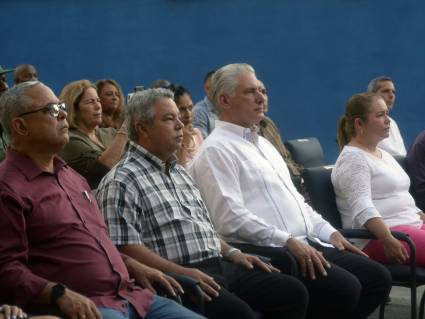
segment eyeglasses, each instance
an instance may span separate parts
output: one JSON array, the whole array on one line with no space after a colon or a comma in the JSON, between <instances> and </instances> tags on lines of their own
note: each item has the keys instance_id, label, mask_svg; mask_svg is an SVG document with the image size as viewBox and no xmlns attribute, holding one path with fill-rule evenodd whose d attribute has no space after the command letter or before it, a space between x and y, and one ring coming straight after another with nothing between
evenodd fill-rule
<instances>
[{"instance_id":1,"label":"eyeglasses","mask_svg":"<svg viewBox=\"0 0 425 319\"><path fill-rule=\"evenodd\" d=\"M65 103L61 102L63 103L50 103L43 107L39 109L27 112L22 113L18 115L18 117L22 117L22 116L38 112L42 111L43 112L49 112L50 115L56 118L59 114L61 110L64 111L66 111L66 107Z\"/></svg>"}]
</instances>

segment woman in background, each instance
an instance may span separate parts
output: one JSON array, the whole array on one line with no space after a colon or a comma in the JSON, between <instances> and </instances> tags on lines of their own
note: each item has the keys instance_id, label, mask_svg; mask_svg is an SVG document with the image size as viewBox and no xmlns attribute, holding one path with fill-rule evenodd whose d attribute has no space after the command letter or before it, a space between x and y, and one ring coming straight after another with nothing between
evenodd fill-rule
<instances>
[{"instance_id":1,"label":"woman in background","mask_svg":"<svg viewBox=\"0 0 425 319\"><path fill-rule=\"evenodd\" d=\"M390 123L387 106L381 96L373 93L363 93L353 96L347 103L345 115L339 123L338 136L338 143L342 150L332 172L332 182L335 190L337 206L342 216L343 226L347 228L366 228L378 238L377 240L360 240L356 242L359 247L372 258L383 263L395 262L400 264L407 263L409 258L409 252L407 244L401 243L391 234L391 230L399 231L409 234L417 248L417 264L425 267L425 228L423 224L424 214L415 205L414 198L409 194L410 179L403 169L391 155L376 145L389 135Z\"/></svg>"},{"instance_id":2,"label":"woman in background","mask_svg":"<svg viewBox=\"0 0 425 319\"><path fill-rule=\"evenodd\" d=\"M103 79L105 80L100 80L95 83L98 93L102 107L102 122L100 127L112 127L116 129L120 128L124 120L125 116L125 101L123 93L121 88L118 83L114 80L110 79Z\"/></svg>"},{"instance_id":3,"label":"woman in background","mask_svg":"<svg viewBox=\"0 0 425 319\"><path fill-rule=\"evenodd\" d=\"M169 87L174 93L174 100L178 108L180 113L179 117L181 122L184 124L183 133L183 139L181 147L177 152L178 163L185 166L193 159L195 155L203 141L202 135L200 130L192 126L193 116L193 104L190 92L182 86L177 85Z\"/></svg>"},{"instance_id":4,"label":"woman in background","mask_svg":"<svg viewBox=\"0 0 425 319\"><path fill-rule=\"evenodd\" d=\"M66 104L68 115L67 119L70 127L70 141L60 155L66 160L68 164L86 178L92 189L95 189L102 178L120 159L123 153L128 140L125 121L118 131L111 127L107 128L101 128L97 127L102 123L102 107L97 92L96 86L87 80L79 80L68 84L63 89L59 98Z\"/></svg>"}]
</instances>

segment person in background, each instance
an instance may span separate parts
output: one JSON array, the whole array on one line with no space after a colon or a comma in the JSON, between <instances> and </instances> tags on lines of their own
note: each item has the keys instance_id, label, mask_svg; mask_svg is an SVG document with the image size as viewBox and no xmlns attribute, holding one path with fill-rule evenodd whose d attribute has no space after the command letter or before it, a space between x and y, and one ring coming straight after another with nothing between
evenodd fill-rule
<instances>
[{"instance_id":1,"label":"person in background","mask_svg":"<svg viewBox=\"0 0 425 319\"><path fill-rule=\"evenodd\" d=\"M415 139L413 144L407 153L406 162L407 167L413 188L414 197L417 205L422 211L425 211L425 131L422 131Z\"/></svg>"},{"instance_id":2,"label":"person in background","mask_svg":"<svg viewBox=\"0 0 425 319\"><path fill-rule=\"evenodd\" d=\"M138 319L177 318L200 319L198 315L170 300L155 295L152 286L157 283L165 287L172 296L182 291L181 286L172 278L131 258L120 253L111 241L94 196L85 180L56 155L69 141L66 107L47 86L37 81L29 81L14 86L0 98L0 120L11 140L11 146L4 161L0 165L0 300L11 300L19 306L25 305L28 313L36 313L37 309L52 310L63 318L94 319Z\"/></svg>"},{"instance_id":3,"label":"person in background","mask_svg":"<svg viewBox=\"0 0 425 319\"><path fill-rule=\"evenodd\" d=\"M10 73L14 71L14 69L4 69L0 64L0 96L9 88L7 80L6 74Z\"/></svg>"},{"instance_id":4,"label":"person in background","mask_svg":"<svg viewBox=\"0 0 425 319\"><path fill-rule=\"evenodd\" d=\"M386 104L388 109L389 114L393 109L396 97L396 91L395 87L394 82L391 77L385 76L381 76L371 80L368 86L367 91L373 93L377 93L382 97ZM406 150L400 131L396 122L393 118L389 117L391 123L388 137L384 138L378 145L381 149L383 149L392 155L406 155Z\"/></svg>"},{"instance_id":5,"label":"person in background","mask_svg":"<svg viewBox=\"0 0 425 319\"><path fill-rule=\"evenodd\" d=\"M194 114L193 126L201 130L204 139L211 133L215 126L215 122L218 118L216 111L211 101L211 79L215 71L216 70L212 70L207 73L204 78L204 85L203 87L206 95L203 100L196 103L193 110Z\"/></svg>"},{"instance_id":6,"label":"person in background","mask_svg":"<svg viewBox=\"0 0 425 319\"><path fill-rule=\"evenodd\" d=\"M103 176L118 162L122 155L128 140L127 135L126 123L124 122L118 131L111 127L107 128L99 128L102 122L102 106L99 99L96 86L87 80L79 80L66 85L61 92L60 99L65 103L68 113L68 120L70 127L70 141L60 153L60 155L69 165L86 178L92 189L95 189Z\"/></svg>"},{"instance_id":7,"label":"person in background","mask_svg":"<svg viewBox=\"0 0 425 319\"><path fill-rule=\"evenodd\" d=\"M169 88L171 84L168 80L164 79L157 79L150 84L150 88Z\"/></svg>"},{"instance_id":8,"label":"person in background","mask_svg":"<svg viewBox=\"0 0 425 319\"><path fill-rule=\"evenodd\" d=\"M111 79L102 79L104 80L99 80L94 84L96 85L102 108L102 122L100 127L112 127L118 130L122 125L124 121L125 117L125 101L124 96L122 90L120 86L115 80Z\"/></svg>"},{"instance_id":9,"label":"person in background","mask_svg":"<svg viewBox=\"0 0 425 319\"><path fill-rule=\"evenodd\" d=\"M36 69L33 65L29 64L22 64L17 66L14 72L14 84L18 84L23 82L30 81L38 80L38 73Z\"/></svg>"},{"instance_id":10,"label":"person in background","mask_svg":"<svg viewBox=\"0 0 425 319\"><path fill-rule=\"evenodd\" d=\"M174 100L179 110L179 115L180 121L184 124L183 133L183 139L180 147L177 152L178 163L184 166L192 160L199 148L203 141L202 134L199 129L193 127L192 123L193 117L193 104L190 92L182 86L176 85L178 86L171 86L170 88L174 93Z\"/></svg>"},{"instance_id":11,"label":"person in background","mask_svg":"<svg viewBox=\"0 0 425 319\"><path fill-rule=\"evenodd\" d=\"M6 74L14 71L14 69L4 69L0 64L0 97L9 88L7 80ZM3 128L0 124L0 160L1 162L4 158L9 144L9 140L3 132Z\"/></svg>"},{"instance_id":12,"label":"person in background","mask_svg":"<svg viewBox=\"0 0 425 319\"><path fill-rule=\"evenodd\" d=\"M332 172L332 182L335 190L337 207L341 215L344 228L366 228L378 238L374 240L355 240L356 245L373 259L383 263L394 263L404 264L408 262L410 253L407 244L400 242L391 234L391 230L407 233L416 245L416 261L419 266L425 267L425 227L423 223L425 216L421 210L416 206L413 198L409 192L410 180L406 173L390 153L379 147L381 141L388 137L392 123L388 115L388 106L380 95L372 93L363 93L352 96L347 103L345 114L340 121L338 129L338 143L342 151L339 156Z\"/></svg>"},{"instance_id":13,"label":"person in background","mask_svg":"<svg viewBox=\"0 0 425 319\"><path fill-rule=\"evenodd\" d=\"M276 149L280 154L284 160L286 164L291 175L291 178L294 184L305 199L307 203L310 201L308 193L304 185L303 180L301 176L301 172L304 168L299 164L295 163L290 152L289 152L284 144L282 139L278 128L271 118L265 115L264 115L263 119L259 122L258 127L258 134L262 136L268 140ZM259 80L259 84L261 92L264 96L264 113L267 114L269 109L268 96L267 91L263 82Z\"/></svg>"}]
</instances>

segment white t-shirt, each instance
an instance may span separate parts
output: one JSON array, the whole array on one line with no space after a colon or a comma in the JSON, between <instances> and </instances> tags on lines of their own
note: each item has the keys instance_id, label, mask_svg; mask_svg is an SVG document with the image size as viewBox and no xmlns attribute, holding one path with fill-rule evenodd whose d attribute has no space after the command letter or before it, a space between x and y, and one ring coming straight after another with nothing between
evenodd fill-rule
<instances>
[{"instance_id":1,"label":"white t-shirt","mask_svg":"<svg viewBox=\"0 0 425 319\"><path fill-rule=\"evenodd\" d=\"M389 227L403 225L411 225L418 228L423 225L418 213L420 209L416 207L413 197L409 194L410 179L403 169L389 153L381 149L382 158L377 157L357 147L346 145L337 160L331 176L336 196L337 207L342 216L343 228L363 228L367 220L376 217L382 217L384 221ZM360 240L356 242L362 249L368 242L364 240Z\"/></svg>"},{"instance_id":2,"label":"white t-shirt","mask_svg":"<svg viewBox=\"0 0 425 319\"><path fill-rule=\"evenodd\" d=\"M406 156L406 150L400 131L396 122L394 119L390 118L391 122L390 124L389 137L386 138L381 141L378 145L381 149L383 149L392 155L401 155Z\"/></svg>"}]
</instances>

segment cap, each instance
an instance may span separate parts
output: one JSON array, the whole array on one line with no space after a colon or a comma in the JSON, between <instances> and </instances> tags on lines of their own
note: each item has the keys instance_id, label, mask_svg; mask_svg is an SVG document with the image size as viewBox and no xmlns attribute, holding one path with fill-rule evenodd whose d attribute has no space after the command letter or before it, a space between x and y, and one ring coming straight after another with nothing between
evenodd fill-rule
<instances>
[{"instance_id":1,"label":"cap","mask_svg":"<svg viewBox=\"0 0 425 319\"><path fill-rule=\"evenodd\" d=\"M4 74L9 73L15 70L13 69L4 69L0 64L0 74Z\"/></svg>"}]
</instances>

